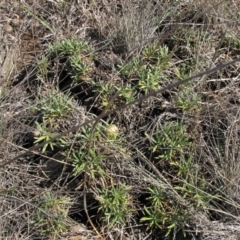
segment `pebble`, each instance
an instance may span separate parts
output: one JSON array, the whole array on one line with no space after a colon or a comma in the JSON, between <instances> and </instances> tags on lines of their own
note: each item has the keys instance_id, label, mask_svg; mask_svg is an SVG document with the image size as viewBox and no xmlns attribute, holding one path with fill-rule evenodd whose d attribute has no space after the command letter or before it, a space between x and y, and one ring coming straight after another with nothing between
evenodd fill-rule
<instances>
[{"instance_id":1,"label":"pebble","mask_svg":"<svg viewBox=\"0 0 240 240\"><path fill-rule=\"evenodd\" d=\"M4 31L7 33L12 33L13 31L13 29L11 25L7 24L4 26Z\"/></svg>"}]
</instances>

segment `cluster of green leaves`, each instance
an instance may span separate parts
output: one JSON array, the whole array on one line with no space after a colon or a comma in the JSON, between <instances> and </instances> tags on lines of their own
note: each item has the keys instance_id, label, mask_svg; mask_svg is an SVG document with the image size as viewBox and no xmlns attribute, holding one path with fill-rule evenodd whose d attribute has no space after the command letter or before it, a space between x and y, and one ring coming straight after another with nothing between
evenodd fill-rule
<instances>
[{"instance_id":1,"label":"cluster of green leaves","mask_svg":"<svg viewBox=\"0 0 240 240\"><path fill-rule=\"evenodd\" d=\"M42 57L38 60L37 65L38 69L37 74L37 79L43 82L45 82L46 81L49 70L49 61L47 57L45 56L40 56Z\"/></svg>"},{"instance_id":2,"label":"cluster of green leaves","mask_svg":"<svg viewBox=\"0 0 240 240\"><path fill-rule=\"evenodd\" d=\"M180 86L179 90L175 95L175 99L174 99L177 106L178 107L184 110L195 110L199 108L200 106L201 97L199 93L195 91L194 90L192 86L184 85L186 86ZM177 78L177 79L182 80L187 78L192 75L192 71L193 73L195 66L196 68L196 61L191 58L190 59L181 63L175 70L175 74Z\"/></svg>"},{"instance_id":3,"label":"cluster of green leaves","mask_svg":"<svg viewBox=\"0 0 240 240\"><path fill-rule=\"evenodd\" d=\"M123 98L126 103L132 102L135 99L137 91L136 93L136 90L130 85L132 84L127 84L124 86L119 86L121 87L115 86L115 87L119 92L119 96Z\"/></svg>"},{"instance_id":4,"label":"cluster of green leaves","mask_svg":"<svg viewBox=\"0 0 240 240\"><path fill-rule=\"evenodd\" d=\"M134 56L133 58L126 63L122 62L122 63L118 65L119 71L120 69L120 75L121 77L129 79L130 82L136 78L136 74L141 68L141 63L140 56Z\"/></svg>"},{"instance_id":5,"label":"cluster of green leaves","mask_svg":"<svg viewBox=\"0 0 240 240\"><path fill-rule=\"evenodd\" d=\"M117 91L119 92L118 97L114 101L112 108L114 108L116 104L120 104L132 102L136 97L137 93L142 91L147 94L151 91L159 89L161 80L164 76L164 71L171 63L170 59L170 55L167 46L160 47L155 43L153 43L143 49L142 53L139 57L134 57L126 63L122 63L118 65L119 73L120 77L122 78L121 81L108 81L100 79L100 80L96 82L92 82L93 90L96 94L99 94L100 104L100 108L103 108L109 105L110 100ZM80 79L87 81L89 80L89 73L92 71L90 58L88 56L88 61L86 61L86 57L81 54L74 54L70 51L64 51L73 54L69 57L70 69L70 74L74 80L78 81ZM66 46L70 45L65 43ZM61 49L59 46L57 49Z\"/></svg>"},{"instance_id":6,"label":"cluster of green leaves","mask_svg":"<svg viewBox=\"0 0 240 240\"><path fill-rule=\"evenodd\" d=\"M173 197L171 200L171 196L165 190L159 189L157 187L148 188L150 195L147 199L149 206L144 206L145 216L141 218L141 222L147 222L150 228L155 228L157 227L163 230L166 230L166 237L171 233L176 234L176 232L183 228L184 224L187 222L188 218L187 214L187 210L180 205L175 202Z\"/></svg>"},{"instance_id":7,"label":"cluster of green leaves","mask_svg":"<svg viewBox=\"0 0 240 240\"><path fill-rule=\"evenodd\" d=\"M180 80L182 80L189 77L190 76L191 76L194 69L196 65L196 61L192 59L190 59L188 60L183 62L175 69L175 73L176 77Z\"/></svg>"},{"instance_id":8,"label":"cluster of green leaves","mask_svg":"<svg viewBox=\"0 0 240 240\"><path fill-rule=\"evenodd\" d=\"M48 49L49 53L53 53L64 56L67 55L73 55L81 53L84 54L88 54L92 52L94 50L87 43L76 38L71 38L73 39L65 39L58 42L56 42L48 47Z\"/></svg>"},{"instance_id":9,"label":"cluster of green leaves","mask_svg":"<svg viewBox=\"0 0 240 240\"><path fill-rule=\"evenodd\" d=\"M146 94L151 91L153 91L159 89L160 84L159 86L160 79L162 76L162 74L158 69L150 67L145 67L145 68L141 70L138 74L139 81L138 85L140 89L144 91Z\"/></svg>"},{"instance_id":10,"label":"cluster of green leaves","mask_svg":"<svg viewBox=\"0 0 240 240\"><path fill-rule=\"evenodd\" d=\"M49 126L48 128L43 121L42 125L37 122L35 122L36 124L37 130L34 132L36 133L34 138L35 138L34 144L35 143L39 143L44 142L44 144L42 148L42 152L45 153L48 148L50 147L51 150L55 150L53 149L57 147L62 147L66 146L67 142L65 138L63 137L56 138L56 133L54 133L50 132Z\"/></svg>"},{"instance_id":11,"label":"cluster of green leaves","mask_svg":"<svg viewBox=\"0 0 240 240\"><path fill-rule=\"evenodd\" d=\"M167 122L158 129L154 135L146 135L150 141L150 150L153 154L153 160L157 167L161 167L165 166L164 168L167 173L175 179L172 183L173 188L179 195L185 201L189 204L188 207L197 210L199 207L206 208L212 198L211 194L208 194L206 181L199 165L194 160L192 141L188 133L185 125L181 122ZM183 206L175 199L176 193L172 193L161 190L155 186L150 188L149 187L150 196L147 200L149 201L149 205L145 206L145 215L142 219L142 221L148 222L150 227L157 227L166 230L166 235L174 233L183 227L183 224L188 222L187 209L185 205Z\"/></svg>"},{"instance_id":12,"label":"cluster of green leaves","mask_svg":"<svg viewBox=\"0 0 240 240\"><path fill-rule=\"evenodd\" d=\"M103 165L105 160L109 159L113 146L115 150L121 148L121 140L118 139L118 128L114 125L110 125L102 121L101 121L97 125L95 130L92 132L92 127L83 127L80 133L77 134L78 144L70 150L72 151L66 153L67 156L71 156L74 165L73 174L77 175L85 171L90 175L92 179L96 179L98 175L99 176L104 176L105 174L104 166Z\"/></svg>"},{"instance_id":13,"label":"cluster of green leaves","mask_svg":"<svg viewBox=\"0 0 240 240\"><path fill-rule=\"evenodd\" d=\"M116 104L119 103L128 103L134 100L136 95L136 91L134 89L131 85L132 84L126 84L124 87L123 84L116 84L112 82L107 83L103 80L101 80L93 84L94 86L94 90L92 90L98 94L99 94L101 102L101 106L99 107L103 108L108 106L112 98L116 92L117 91L119 92L118 97L114 102L111 108L114 109Z\"/></svg>"},{"instance_id":14,"label":"cluster of green leaves","mask_svg":"<svg viewBox=\"0 0 240 240\"><path fill-rule=\"evenodd\" d=\"M68 210L71 205L71 203L67 198L62 196L60 197L55 196L51 193L48 191L46 192L45 192L44 196L36 200L38 207L34 213L33 217L32 218L32 223L41 233L42 234L47 234L51 236L52 236L54 240L61 232L67 230L66 219L68 212Z\"/></svg>"},{"instance_id":15,"label":"cluster of green leaves","mask_svg":"<svg viewBox=\"0 0 240 240\"><path fill-rule=\"evenodd\" d=\"M104 156L100 155L93 149L89 149L89 151L87 151L86 146L84 146L79 148L78 152L74 152L73 155L73 162L75 166L73 171L74 175L76 175L80 173L85 170L85 171L89 172L90 176L95 179L96 177L96 175L104 175L105 173L102 167L101 168L101 163L106 159Z\"/></svg>"},{"instance_id":16,"label":"cluster of green leaves","mask_svg":"<svg viewBox=\"0 0 240 240\"><path fill-rule=\"evenodd\" d=\"M164 70L171 64L168 48L167 46L160 47L155 43L153 43L148 46L144 48L141 55L137 57L133 57L131 60L126 63L122 62L119 66L118 64L119 74L123 81L118 82L107 82L103 80L100 80L94 84L94 91L100 95L101 103L102 108L107 107L113 95L118 91L119 93L118 97L115 101L113 105L119 103L128 103L134 100L138 92L142 91L146 94L152 91L159 89L161 80L164 78ZM124 85L124 81L128 82Z\"/></svg>"},{"instance_id":17,"label":"cluster of green leaves","mask_svg":"<svg viewBox=\"0 0 240 240\"><path fill-rule=\"evenodd\" d=\"M58 55L59 56L67 59L67 63L65 68L68 73L72 78L74 81L73 80L73 85L78 83L80 81L90 81L91 79L89 76L92 70L92 66L94 65L92 57L93 51L94 53L94 48L85 42L80 40L76 38L71 38L73 39L66 39L55 43L48 48L49 53Z\"/></svg>"},{"instance_id":18,"label":"cluster of green leaves","mask_svg":"<svg viewBox=\"0 0 240 240\"><path fill-rule=\"evenodd\" d=\"M95 177L95 175L98 169L102 174L102 169L100 169L101 160L104 160L100 157L102 156L97 156L94 146L93 142L98 140L100 136L98 131L96 131L92 133L90 128L88 127L82 127L80 133L77 134L77 142L80 144L75 144L72 148L68 150L64 153L68 159L70 158L74 165L73 174L75 176L82 173L83 171L90 172L91 177ZM93 143L92 147L90 146L91 142Z\"/></svg>"},{"instance_id":19,"label":"cluster of green leaves","mask_svg":"<svg viewBox=\"0 0 240 240\"><path fill-rule=\"evenodd\" d=\"M102 137L102 128L101 123L96 126L96 130L92 133L91 128L89 127L85 127L81 129L81 133L78 135L78 139L79 143L81 143L79 147L77 149L73 149L70 154L71 154L74 165L73 174L76 175L80 174L84 171L88 173L94 179L96 179L98 175L99 176L104 176L105 172L102 166L103 161L105 161L106 157L102 154L98 152L98 148L95 144L103 140Z\"/></svg>"},{"instance_id":20,"label":"cluster of green leaves","mask_svg":"<svg viewBox=\"0 0 240 240\"><path fill-rule=\"evenodd\" d=\"M230 50L228 51L236 52L237 55L240 51L240 41L239 36L237 36L236 32L227 32L226 35L223 40L222 43L223 46L228 48Z\"/></svg>"},{"instance_id":21,"label":"cluster of green leaves","mask_svg":"<svg viewBox=\"0 0 240 240\"><path fill-rule=\"evenodd\" d=\"M120 224L125 225L127 219L131 216L134 211L133 207L132 206L132 199L129 193L130 187L122 185L117 187L113 186L109 187L111 188L99 190L99 195L98 193L97 200L100 202L99 211L101 211L104 216L103 219L108 225L111 228L115 226L116 224Z\"/></svg>"},{"instance_id":22,"label":"cluster of green leaves","mask_svg":"<svg viewBox=\"0 0 240 240\"><path fill-rule=\"evenodd\" d=\"M70 71L69 71L72 78L74 80L77 82L80 80L84 81L88 81L87 82L91 80L88 74L92 71L92 66L91 68L92 63L91 62L92 60L89 56L88 58L83 55L79 55L81 54L77 55L73 55L70 57L69 58Z\"/></svg>"},{"instance_id":23,"label":"cluster of green leaves","mask_svg":"<svg viewBox=\"0 0 240 240\"><path fill-rule=\"evenodd\" d=\"M185 86L187 87L182 87L176 94L175 98L176 106L186 111L195 110L199 109L201 107L200 103L201 101L201 97L199 93L195 92L193 88L189 87Z\"/></svg>"},{"instance_id":24,"label":"cluster of green leaves","mask_svg":"<svg viewBox=\"0 0 240 240\"><path fill-rule=\"evenodd\" d=\"M158 46L156 42L155 42L144 48L142 53L145 61L149 64L153 64L154 65L161 70L166 69L171 63L170 55L169 54L169 50L167 46Z\"/></svg>"},{"instance_id":25,"label":"cluster of green leaves","mask_svg":"<svg viewBox=\"0 0 240 240\"><path fill-rule=\"evenodd\" d=\"M151 143L151 151L156 154L155 155L155 159L159 160L170 161L170 162L180 158L178 157L185 152L188 151L191 144L190 138L187 133L185 125L183 123L175 122L168 122L163 125L161 125L160 129L153 135L151 136L147 135Z\"/></svg>"},{"instance_id":26,"label":"cluster of green leaves","mask_svg":"<svg viewBox=\"0 0 240 240\"><path fill-rule=\"evenodd\" d=\"M196 110L200 108L201 97L200 93L195 91L193 88L193 86L188 84L189 85L184 85L179 87L178 92L176 92L174 97L174 101L177 107L181 108L183 110L187 111L192 110ZM175 74L178 80L182 80L187 78L191 76L196 67L196 61L191 58L187 60L178 65L176 69L175 70Z\"/></svg>"},{"instance_id":27,"label":"cluster of green leaves","mask_svg":"<svg viewBox=\"0 0 240 240\"><path fill-rule=\"evenodd\" d=\"M56 132L54 133L58 127L58 121L66 118L74 109L72 105L72 98L69 93L63 93L57 89L52 91L45 95L39 95L38 105L34 109L42 114L42 122L40 123L36 122L36 128L37 128L35 136L35 143L45 142L43 147L41 151L45 152L49 146L53 150L57 146L65 146L66 142L65 138L55 138Z\"/></svg>"},{"instance_id":28,"label":"cluster of green leaves","mask_svg":"<svg viewBox=\"0 0 240 240\"><path fill-rule=\"evenodd\" d=\"M171 64L171 60L168 47L166 46L158 46L156 42L155 42L144 48L140 56L132 58L127 64L120 64L119 67L121 76L127 78L128 80L133 86L137 90L143 91L146 94L152 91L159 89L162 80L165 77L164 72Z\"/></svg>"},{"instance_id":29,"label":"cluster of green leaves","mask_svg":"<svg viewBox=\"0 0 240 240\"><path fill-rule=\"evenodd\" d=\"M111 98L114 94L116 89L115 88L114 84L111 82L107 83L103 80L99 80L98 82L94 83L94 89L93 91L100 95L101 104L100 108L104 108L107 107L111 99Z\"/></svg>"},{"instance_id":30,"label":"cluster of green leaves","mask_svg":"<svg viewBox=\"0 0 240 240\"><path fill-rule=\"evenodd\" d=\"M58 118L66 117L73 111L72 102L73 98L70 95L70 93L63 93L58 89L54 89L45 95L40 96L38 109L43 115L43 120L49 122L52 127L53 124L53 120L55 120Z\"/></svg>"}]
</instances>

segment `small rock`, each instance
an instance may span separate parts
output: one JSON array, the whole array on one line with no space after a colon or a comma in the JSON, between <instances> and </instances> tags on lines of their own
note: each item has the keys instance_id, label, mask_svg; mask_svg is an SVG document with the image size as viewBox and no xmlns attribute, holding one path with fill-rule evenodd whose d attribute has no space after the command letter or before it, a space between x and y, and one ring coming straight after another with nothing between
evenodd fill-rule
<instances>
[{"instance_id":1,"label":"small rock","mask_svg":"<svg viewBox=\"0 0 240 240\"><path fill-rule=\"evenodd\" d=\"M4 31L8 33L12 33L13 31L13 29L11 25L7 24L4 26Z\"/></svg>"}]
</instances>

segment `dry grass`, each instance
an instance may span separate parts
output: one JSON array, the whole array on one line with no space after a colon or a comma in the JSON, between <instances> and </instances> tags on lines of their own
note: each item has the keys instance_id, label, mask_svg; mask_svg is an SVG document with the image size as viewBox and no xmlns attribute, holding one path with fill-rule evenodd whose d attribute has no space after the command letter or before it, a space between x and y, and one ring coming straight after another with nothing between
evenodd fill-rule
<instances>
[{"instance_id":1,"label":"dry grass","mask_svg":"<svg viewBox=\"0 0 240 240\"><path fill-rule=\"evenodd\" d=\"M147 97L149 93L234 59L240 57L239 14L239 3L235 1L113 1L43 0L18 2L14 0L0 4L0 39L1 43L0 68L1 79L0 150L0 239L129 239L238 239L240 235L239 222L239 68L239 62L213 73ZM135 100L134 104L126 105Z\"/></svg>"}]
</instances>

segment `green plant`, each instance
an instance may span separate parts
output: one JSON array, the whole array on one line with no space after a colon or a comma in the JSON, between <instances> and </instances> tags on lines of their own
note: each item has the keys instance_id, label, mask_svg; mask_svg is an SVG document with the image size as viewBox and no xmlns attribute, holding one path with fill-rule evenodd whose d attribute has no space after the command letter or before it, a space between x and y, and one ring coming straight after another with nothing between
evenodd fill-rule
<instances>
[{"instance_id":1,"label":"green plant","mask_svg":"<svg viewBox=\"0 0 240 240\"><path fill-rule=\"evenodd\" d=\"M40 95L39 99L39 103L37 107L34 109L40 111L43 115L43 120L51 125L52 127L56 119L63 118L67 117L74 109L72 105L72 101L73 99L70 95L70 93L63 93L57 89L58 90L53 90L48 93L45 95Z\"/></svg>"},{"instance_id":2,"label":"green plant","mask_svg":"<svg viewBox=\"0 0 240 240\"><path fill-rule=\"evenodd\" d=\"M162 74L158 69L154 68L149 69L145 68L146 69L142 69L138 74L139 79L139 83L138 84L140 89L144 91L145 93L146 94L152 91L159 89L160 84L159 86L160 79L163 75Z\"/></svg>"},{"instance_id":3,"label":"green plant","mask_svg":"<svg viewBox=\"0 0 240 240\"><path fill-rule=\"evenodd\" d=\"M141 62L139 57L135 57L135 55L131 60L126 63L122 63L118 65L119 70L122 77L133 78L140 69L141 67Z\"/></svg>"},{"instance_id":4,"label":"green plant","mask_svg":"<svg viewBox=\"0 0 240 240\"><path fill-rule=\"evenodd\" d=\"M156 42L153 43L144 48L142 52L144 58L148 61L154 63L156 63L157 60L159 55L159 49Z\"/></svg>"},{"instance_id":5,"label":"green plant","mask_svg":"<svg viewBox=\"0 0 240 240\"><path fill-rule=\"evenodd\" d=\"M147 135L150 141L152 146L150 148L153 153L155 153L155 159L161 159L166 160L171 162L173 160L180 157L183 153L187 152L191 146L191 143L190 138L187 133L186 128L183 123L173 122L168 122L163 125L161 125L161 129L158 130L155 134L151 136Z\"/></svg>"},{"instance_id":6,"label":"green plant","mask_svg":"<svg viewBox=\"0 0 240 240\"><path fill-rule=\"evenodd\" d=\"M84 171L90 174L90 175L94 180L96 177L96 175L105 175L105 172L101 166L102 162L107 159L106 158L105 156L98 153L97 152L94 148L88 150L88 145L84 145L86 146L80 147L78 151L74 151L72 155L73 155L73 160L74 166L73 173L75 176L79 174L83 171Z\"/></svg>"},{"instance_id":7,"label":"green plant","mask_svg":"<svg viewBox=\"0 0 240 240\"><path fill-rule=\"evenodd\" d=\"M45 126L44 123L41 125L37 122L35 122L37 129L35 132L35 134L34 139L35 139L34 143L39 143L44 142L44 147L43 145L42 151L43 153L46 152L47 148L50 147L52 151L54 148L60 146L62 147L66 145L67 143L65 139L63 137L55 139L55 134L50 132L48 127Z\"/></svg>"},{"instance_id":8,"label":"green plant","mask_svg":"<svg viewBox=\"0 0 240 240\"><path fill-rule=\"evenodd\" d=\"M217 197L217 195L215 195L215 196L206 192L205 193L206 185L205 187L206 184L204 179L200 179L201 177L202 176L198 176L195 181L189 178L192 177L192 176L189 176L189 177L186 181L174 187L174 189L178 191L178 192L183 198L189 202L190 206L194 209L196 209L200 207L206 210L209 205L210 200Z\"/></svg>"},{"instance_id":9,"label":"green plant","mask_svg":"<svg viewBox=\"0 0 240 240\"><path fill-rule=\"evenodd\" d=\"M49 53L53 53L63 55L75 55L75 56L81 53L81 54L85 54L89 55L92 51L93 53L93 48L88 44L87 43L76 38L71 38L73 39L65 39L58 42L53 43L55 44L50 45L48 49Z\"/></svg>"},{"instance_id":10,"label":"green plant","mask_svg":"<svg viewBox=\"0 0 240 240\"><path fill-rule=\"evenodd\" d=\"M71 206L71 203L67 197L57 197L48 191L46 192L45 192L44 196L38 199L37 202L38 208L35 212L32 219L32 223L36 228L40 230L41 234L47 234L53 238L50 239L58 239L58 235L63 231L67 230L66 219L69 207Z\"/></svg>"},{"instance_id":11,"label":"green plant","mask_svg":"<svg viewBox=\"0 0 240 240\"><path fill-rule=\"evenodd\" d=\"M227 47L233 51L239 52L240 48L240 42L239 38L236 34L235 32L229 32L231 31L227 32L223 40L222 45L225 45L223 46Z\"/></svg>"},{"instance_id":12,"label":"green plant","mask_svg":"<svg viewBox=\"0 0 240 240\"><path fill-rule=\"evenodd\" d=\"M148 63L152 65L156 65L159 69L164 69L170 65L170 62L169 51L168 47L164 45L163 47L158 47L156 42L155 42L144 48L142 53L145 59Z\"/></svg>"},{"instance_id":13,"label":"green plant","mask_svg":"<svg viewBox=\"0 0 240 240\"><path fill-rule=\"evenodd\" d=\"M194 208L197 208L201 206L202 208L206 208L206 205L207 207L209 202L213 197L213 196L207 193L206 181L204 176L201 171L201 167L196 163L194 162L192 153L189 153L189 156L185 155L181 155L180 158L175 161L171 161L170 165L174 167L174 171L173 169L172 172L176 171L176 174L178 181L174 189L177 190L180 195L183 198L188 201L190 205Z\"/></svg>"},{"instance_id":14,"label":"green plant","mask_svg":"<svg viewBox=\"0 0 240 240\"><path fill-rule=\"evenodd\" d=\"M175 73L176 77L180 80L184 80L183 79L187 78L192 75L192 72L194 68L196 65L196 61L193 59L191 58L187 60L182 63L175 69Z\"/></svg>"},{"instance_id":15,"label":"green plant","mask_svg":"<svg viewBox=\"0 0 240 240\"><path fill-rule=\"evenodd\" d=\"M38 69L37 77L38 79L43 81L43 83L46 79L46 77L49 71L48 69L49 67L49 61L47 57L45 56L41 56L41 57L38 61L37 63Z\"/></svg>"},{"instance_id":16,"label":"green plant","mask_svg":"<svg viewBox=\"0 0 240 240\"><path fill-rule=\"evenodd\" d=\"M71 38L73 39L66 39L55 43L48 48L48 51L53 54L57 54L61 56L67 60L67 63L65 68L68 73L72 78L74 80L73 84L77 83L77 85L80 80L85 81L90 81L91 79L89 75L91 72L93 68L94 63L92 58L92 54L94 50L89 44L76 38Z\"/></svg>"},{"instance_id":17,"label":"green plant","mask_svg":"<svg viewBox=\"0 0 240 240\"><path fill-rule=\"evenodd\" d=\"M105 172L102 166L103 162L106 160L106 156L99 151L99 144L100 142L104 142L103 127L101 122L99 123L98 123L93 133L91 127L83 127L80 132L76 135L79 144L69 152L68 150L67 153L68 157L70 155L74 165L73 174L76 175L80 174L84 171L89 174L94 180L96 177L96 175L105 175Z\"/></svg>"},{"instance_id":18,"label":"green plant","mask_svg":"<svg viewBox=\"0 0 240 240\"><path fill-rule=\"evenodd\" d=\"M92 70L92 69L89 63L86 62L83 56L79 55L74 55L69 58L70 66L71 66L70 73L71 77L76 81L82 80L84 81L88 81L90 80L88 76L88 75Z\"/></svg>"},{"instance_id":19,"label":"green plant","mask_svg":"<svg viewBox=\"0 0 240 240\"><path fill-rule=\"evenodd\" d=\"M188 110L195 110L199 108L200 108L200 103L201 99L198 93L195 92L192 88L188 87L184 87L183 89L179 90L177 94L176 95L176 103L178 107L182 109L187 111Z\"/></svg>"},{"instance_id":20,"label":"green plant","mask_svg":"<svg viewBox=\"0 0 240 240\"><path fill-rule=\"evenodd\" d=\"M175 167L177 170L177 176L182 178L183 179L187 180L187 179L192 176L189 174L196 172L198 168L197 164L194 164L193 160L193 156L191 155L187 156L181 155L180 158L175 161L174 160L170 162L170 165Z\"/></svg>"},{"instance_id":21,"label":"green plant","mask_svg":"<svg viewBox=\"0 0 240 240\"><path fill-rule=\"evenodd\" d=\"M104 215L103 219L108 223L110 228L114 227L115 224L125 224L126 219L131 216L134 210L133 211L132 204L132 199L129 193L130 187L122 185L122 186L117 187L113 186L109 187L111 188L99 190L99 195L98 193L97 199L100 203L99 209L103 214Z\"/></svg>"},{"instance_id":22,"label":"green plant","mask_svg":"<svg viewBox=\"0 0 240 240\"><path fill-rule=\"evenodd\" d=\"M81 133L77 134L78 142L81 144L79 148L72 150L71 154L74 165L74 169L73 171L74 175L80 174L83 171L88 172L92 178L96 178L96 175L105 175L105 172L103 168L103 164L105 160L109 158L110 154L111 154L112 148L116 149L121 149L121 141L117 140L119 134L119 130L116 125L112 124L108 124L102 121L97 124L96 128L93 133L91 127L85 127L81 129Z\"/></svg>"},{"instance_id":23,"label":"green plant","mask_svg":"<svg viewBox=\"0 0 240 240\"><path fill-rule=\"evenodd\" d=\"M119 91L120 91L119 96L124 98L126 102L127 103L131 102L135 99L136 93L136 92L133 87L129 84L128 83L125 87L121 87L121 88L116 86L115 88Z\"/></svg>"},{"instance_id":24,"label":"green plant","mask_svg":"<svg viewBox=\"0 0 240 240\"><path fill-rule=\"evenodd\" d=\"M156 186L152 188L147 188L150 192L150 197L146 198L150 202L150 206L144 206L145 214L145 216L141 218L142 223L143 222L147 222L150 228L154 228L157 227L165 231L166 232L165 236L167 236L172 232L174 235L173 239L175 239L176 232L183 228L184 224L185 223L186 223L188 219L187 215L187 211L179 205L174 203L173 199L171 200L169 195L168 194L168 193L163 190L159 190Z\"/></svg>"},{"instance_id":25,"label":"green plant","mask_svg":"<svg viewBox=\"0 0 240 240\"><path fill-rule=\"evenodd\" d=\"M94 83L94 85L95 89L93 91L100 95L101 103L101 108L107 107L111 98L114 94L116 90L114 84L111 82L106 83L105 81L101 80L96 83Z\"/></svg>"}]
</instances>

